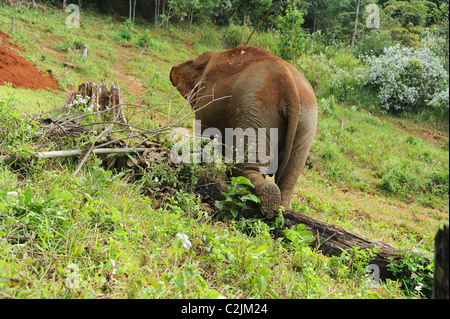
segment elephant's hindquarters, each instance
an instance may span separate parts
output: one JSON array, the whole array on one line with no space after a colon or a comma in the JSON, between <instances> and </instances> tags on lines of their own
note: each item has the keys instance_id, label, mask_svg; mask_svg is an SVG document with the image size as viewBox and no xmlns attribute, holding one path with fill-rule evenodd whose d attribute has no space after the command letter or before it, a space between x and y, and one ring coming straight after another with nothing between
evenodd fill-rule
<instances>
[{"instance_id":1,"label":"elephant's hindquarters","mask_svg":"<svg viewBox=\"0 0 450 319\"><path fill-rule=\"evenodd\" d=\"M262 191L269 182L261 174L271 169L270 164L277 164L274 170L268 173L276 173L276 182L281 192L281 202L282 206L288 206L294 189L304 165L315 134L317 122L317 105L314 93L309 83L298 70L283 60L261 61L248 65L246 69L232 76L220 78L205 73L202 84L206 95L214 96L216 100L212 102L212 98L206 99L201 104L208 105L197 112L197 118L201 120L204 127L215 127L220 130L222 137L222 142L230 146L237 147L236 137L240 131L246 139L244 162L235 163L235 175L248 175L257 188L255 193L266 193ZM249 135L253 131L257 137L253 150L257 150L256 157L252 151ZM260 129L265 131L265 150L258 144L262 135ZM266 154L262 162L259 154ZM233 159L237 160L235 152ZM230 133L234 136L230 140Z\"/></svg>"},{"instance_id":2,"label":"elephant's hindquarters","mask_svg":"<svg viewBox=\"0 0 450 319\"><path fill-rule=\"evenodd\" d=\"M283 171L277 172L276 178L276 182L280 189L281 193L281 205L288 207L297 182L302 172L316 133L317 121L317 104L305 106L304 107L299 119L294 141L291 151L289 155L287 168Z\"/></svg>"}]
</instances>

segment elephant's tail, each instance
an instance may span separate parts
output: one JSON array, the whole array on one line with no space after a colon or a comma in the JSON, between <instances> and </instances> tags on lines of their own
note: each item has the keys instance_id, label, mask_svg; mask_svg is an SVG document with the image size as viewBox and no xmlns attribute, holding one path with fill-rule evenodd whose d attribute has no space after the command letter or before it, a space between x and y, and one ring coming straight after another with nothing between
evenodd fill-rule
<instances>
[{"instance_id":1,"label":"elephant's tail","mask_svg":"<svg viewBox=\"0 0 450 319\"><path fill-rule=\"evenodd\" d=\"M281 151L283 155L278 157L281 161L279 164L276 175L276 181L283 175L289 162L289 158L292 151L296 134L298 128L300 107L300 100L297 94L289 95L289 101L287 101L286 109L287 125L287 130L284 145L284 149L279 151Z\"/></svg>"},{"instance_id":2,"label":"elephant's tail","mask_svg":"<svg viewBox=\"0 0 450 319\"><path fill-rule=\"evenodd\" d=\"M290 94L287 109L287 131L283 150L280 150L282 154L281 158L275 178L277 184L283 176L294 175L296 175L295 179L296 181L304 165L316 132L317 122L317 103L315 98L309 99L307 104L296 94ZM292 166L292 170L287 168Z\"/></svg>"}]
</instances>

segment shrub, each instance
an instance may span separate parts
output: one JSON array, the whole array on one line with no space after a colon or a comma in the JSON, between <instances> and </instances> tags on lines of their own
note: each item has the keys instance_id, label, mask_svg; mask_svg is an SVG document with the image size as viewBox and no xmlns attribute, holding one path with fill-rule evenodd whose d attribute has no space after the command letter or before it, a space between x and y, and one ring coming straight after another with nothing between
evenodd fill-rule
<instances>
[{"instance_id":1,"label":"shrub","mask_svg":"<svg viewBox=\"0 0 450 319\"><path fill-rule=\"evenodd\" d=\"M418 296L427 298L431 298L434 272L434 264L429 262L422 255L415 255L410 252L405 252L401 254L402 259L397 263L392 262L388 264L388 267L399 280L402 284L402 287L407 297L411 297Z\"/></svg>"},{"instance_id":2,"label":"shrub","mask_svg":"<svg viewBox=\"0 0 450 319\"><path fill-rule=\"evenodd\" d=\"M365 88L361 77L362 69L361 62L357 59L347 50L338 48L330 52L315 54L303 54L298 58L297 66L312 85L318 98L327 97L332 95L340 102L364 104L368 104L372 103L366 95L370 95L370 91Z\"/></svg>"},{"instance_id":3,"label":"shrub","mask_svg":"<svg viewBox=\"0 0 450 319\"><path fill-rule=\"evenodd\" d=\"M398 195L406 195L420 190L420 182L414 172L414 168L409 161L402 162L399 158L393 157L384 163L384 167L380 169L381 180L378 186L378 188L385 192L389 194Z\"/></svg>"},{"instance_id":4,"label":"shrub","mask_svg":"<svg viewBox=\"0 0 450 319\"><path fill-rule=\"evenodd\" d=\"M86 43L84 39L80 38L70 38L70 37L59 43L54 46L54 49L58 51L64 52L68 52L71 50L81 50L84 44Z\"/></svg>"},{"instance_id":5,"label":"shrub","mask_svg":"<svg viewBox=\"0 0 450 319\"><path fill-rule=\"evenodd\" d=\"M296 63L296 56L305 49L306 43L306 35L301 25L304 21L302 12L297 7L295 3L290 3L285 11L285 15L279 15L275 20L277 27L280 31L277 43L279 56L288 61L293 61L294 66Z\"/></svg>"},{"instance_id":6,"label":"shrub","mask_svg":"<svg viewBox=\"0 0 450 319\"><path fill-rule=\"evenodd\" d=\"M27 121L21 118L19 112L14 107L10 106L11 103L14 98L9 96L4 97L0 95L0 155L2 150L6 151L6 153L15 153L18 157L25 158L30 156L36 148L36 147L32 141L32 137L36 135L37 125L34 121Z\"/></svg>"},{"instance_id":7,"label":"shrub","mask_svg":"<svg viewBox=\"0 0 450 319\"><path fill-rule=\"evenodd\" d=\"M406 110L416 111L428 108L449 108L448 99L444 100L448 95L448 73L443 66L440 58L427 48L403 48L398 45L391 47L385 48L383 55L377 57L373 56L366 58L368 67L365 72L364 76L366 83L377 89L379 98L383 108L397 113Z\"/></svg>"},{"instance_id":8,"label":"shrub","mask_svg":"<svg viewBox=\"0 0 450 319\"><path fill-rule=\"evenodd\" d=\"M384 49L392 45L391 35L387 32L379 32L378 30L374 30L369 32L362 37L358 42L355 50L356 56L364 56L368 55L372 56L379 56L383 54Z\"/></svg>"},{"instance_id":9,"label":"shrub","mask_svg":"<svg viewBox=\"0 0 450 319\"><path fill-rule=\"evenodd\" d=\"M221 192L225 196L224 200L215 202L216 207L223 212L229 211L234 218L238 217L239 213L244 209L248 209L250 207L245 203L248 201L258 203L260 202L259 198L254 195L246 188L247 186L254 187L254 185L246 178L242 176L237 177L232 177L229 192Z\"/></svg>"},{"instance_id":10,"label":"shrub","mask_svg":"<svg viewBox=\"0 0 450 319\"><path fill-rule=\"evenodd\" d=\"M122 40L129 40L132 38L132 34L131 32L133 28L133 24L131 20L129 19L128 19L120 25L119 29L118 38Z\"/></svg>"},{"instance_id":11,"label":"shrub","mask_svg":"<svg viewBox=\"0 0 450 319\"><path fill-rule=\"evenodd\" d=\"M144 33L145 34L140 35L136 41L135 44L137 47L142 49L146 43L151 34L151 33L147 28ZM146 46L148 47L151 45L149 44Z\"/></svg>"},{"instance_id":12,"label":"shrub","mask_svg":"<svg viewBox=\"0 0 450 319\"><path fill-rule=\"evenodd\" d=\"M434 156L426 152L421 155L420 161L403 161L397 157L393 157L385 162L377 173L380 180L378 188L386 193L399 196L405 198L409 197L413 193L434 194L438 196L446 196L449 191L449 170L436 168L432 169L424 167L423 163L428 161L425 158Z\"/></svg>"}]
</instances>

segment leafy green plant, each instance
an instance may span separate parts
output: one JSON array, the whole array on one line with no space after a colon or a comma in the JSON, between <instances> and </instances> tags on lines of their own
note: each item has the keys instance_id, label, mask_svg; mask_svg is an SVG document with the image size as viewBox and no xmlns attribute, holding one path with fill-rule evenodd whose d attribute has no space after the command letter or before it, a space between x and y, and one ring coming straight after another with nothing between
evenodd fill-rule
<instances>
[{"instance_id":1,"label":"leafy green plant","mask_svg":"<svg viewBox=\"0 0 450 319\"><path fill-rule=\"evenodd\" d=\"M431 298L432 289L434 273L434 263L426 260L424 256L420 254L415 254L411 252L400 253L400 260L388 264L388 267L396 277L402 284L402 288L407 296L410 297L419 296L427 298Z\"/></svg>"},{"instance_id":2,"label":"leafy green plant","mask_svg":"<svg viewBox=\"0 0 450 319\"><path fill-rule=\"evenodd\" d=\"M294 227L284 229L283 232L285 234L286 238L290 240L294 245L295 246L301 246L307 243L314 242L315 238L310 231L305 230L306 225L302 224L297 224L299 225L293 226Z\"/></svg>"},{"instance_id":3,"label":"leafy green plant","mask_svg":"<svg viewBox=\"0 0 450 319\"><path fill-rule=\"evenodd\" d=\"M270 275L270 270L265 267L264 262L269 249L267 245L263 244L255 249L253 246L248 246L245 256L246 256L245 263L246 266L245 271L245 277L250 287L256 286L257 290L257 297L261 296L266 292L274 298L278 298L275 292L268 287L268 283Z\"/></svg>"},{"instance_id":4,"label":"leafy green plant","mask_svg":"<svg viewBox=\"0 0 450 319\"><path fill-rule=\"evenodd\" d=\"M254 187L250 180L242 176L236 177L231 177L231 184L228 192L221 192L226 197L224 200L215 202L216 207L223 212L230 212L233 218L237 218L240 212L244 209L248 209L247 201L255 203L260 203L259 198L253 194L246 187Z\"/></svg>"},{"instance_id":5,"label":"leafy green plant","mask_svg":"<svg viewBox=\"0 0 450 319\"><path fill-rule=\"evenodd\" d=\"M136 44L135 44L137 47L142 49L146 43L151 34L150 30L146 29L144 33L139 36L136 41ZM150 43L146 46L149 47L150 47Z\"/></svg>"},{"instance_id":6,"label":"leafy green plant","mask_svg":"<svg viewBox=\"0 0 450 319\"><path fill-rule=\"evenodd\" d=\"M374 56L379 56L383 53L383 49L393 44L390 33L385 31L373 30L364 35L358 42L354 53L358 56L363 56L367 55Z\"/></svg>"},{"instance_id":7,"label":"leafy green plant","mask_svg":"<svg viewBox=\"0 0 450 319\"><path fill-rule=\"evenodd\" d=\"M339 259L342 264L346 266L346 270L347 276L356 278L360 278L364 274L366 273L366 268L371 260L377 255L377 246L371 249L367 248L368 249L362 249L359 247L352 247L347 250L342 252L338 259Z\"/></svg>"},{"instance_id":8,"label":"leafy green plant","mask_svg":"<svg viewBox=\"0 0 450 319\"><path fill-rule=\"evenodd\" d=\"M84 39L76 38L69 38L55 45L54 48L55 50L63 52L68 52L71 50L80 50L82 49L84 44L85 44Z\"/></svg>"},{"instance_id":9,"label":"leafy green plant","mask_svg":"<svg viewBox=\"0 0 450 319\"><path fill-rule=\"evenodd\" d=\"M71 198L71 193L55 191L46 198L41 198L33 193L32 189L29 187L11 198L11 195L6 198L0 198L0 220L2 220L8 225L21 225L13 231L18 235L30 237L35 236L42 241L42 247L55 244L53 241L64 236L58 228L62 225L66 225L69 221L69 209L61 207L61 204L66 200Z\"/></svg>"},{"instance_id":10,"label":"leafy green plant","mask_svg":"<svg viewBox=\"0 0 450 319\"><path fill-rule=\"evenodd\" d=\"M36 147L33 146L32 139L37 133L38 126L36 122L31 120L27 121L21 116L16 108L11 106L12 101L16 98L13 96L8 96L4 97L0 95L0 117L1 121L0 132L0 148L11 153L15 153L18 158L27 158L34 152Z\"/></svg>"},{"instance_id":11,"label":"leafy green plant","mask_svg":"<svg viewBox=\"0 0 450 319\"><path fill-rule=\"evenodd\" d=\"M131 19L128 19L122 23L119 28L118 37L119 40L124 40L126 41L131 40L132 36L133 24Z\"/></svg>"}]
</instances>

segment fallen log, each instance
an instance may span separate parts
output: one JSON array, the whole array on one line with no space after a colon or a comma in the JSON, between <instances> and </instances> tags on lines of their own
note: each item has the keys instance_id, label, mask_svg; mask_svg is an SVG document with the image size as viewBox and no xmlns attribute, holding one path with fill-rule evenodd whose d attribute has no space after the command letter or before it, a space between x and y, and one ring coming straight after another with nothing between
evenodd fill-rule
<instances>
[{"instance_id":1,"label":"fallen log","mask_svg":"<svg viewBox=\"0 0 450 319\"><path fill-rule=\"evenodd\" d=\"M376 248L377 252L376 257L369 263L377 266L379 271L377 275L381 279L395 279L395 277L388 268L388 264L400 261L400 250L389 244L370 238L358 234L347 230L342 227L319 220L308 215L291 209L286 209L284 214L285 226L290 227L300 224L305 224L305 230L310 230L316 239L311 245L317 249L321 250L324 255L331 256L337 256L353 247L358 247L362 249L371 249Z\"/></svg>"},{"instance_id":2,"label":"fallen log","mask_svg":"<svg viewBox=\"0 0 450 319\"><path fill-rule=\"evenodd\" d=\"M388 266L391 263L396 263L400 261L402 251L389 244L357 234L347 230L342 227L325 222L303 213L290 209L286 209L284 213L284 227L289 228L296 225L301 224L305 225L305 230L311 231L316 240L309 245L328 256L339 256L343 252L355 247L363 249L372 249L376 248L377 253L373 260L369 262L372 270L374 269L373 278L386 279L396 279L396 277L390 270ZM214 201L225 199L221 192L227 190L227 185L220 181L211 178L207 178L199 182L197 186L197 190L202 196L204 201L214 208ZM243 217L252 217L260 211L256 207L245 212ZM263 220L268 224L272 224L273 220ZM282 230L278 230L278 235L283 235ZM417 251L411 251L415 254L421 254Z\"/></svg>"}]
</instances>

